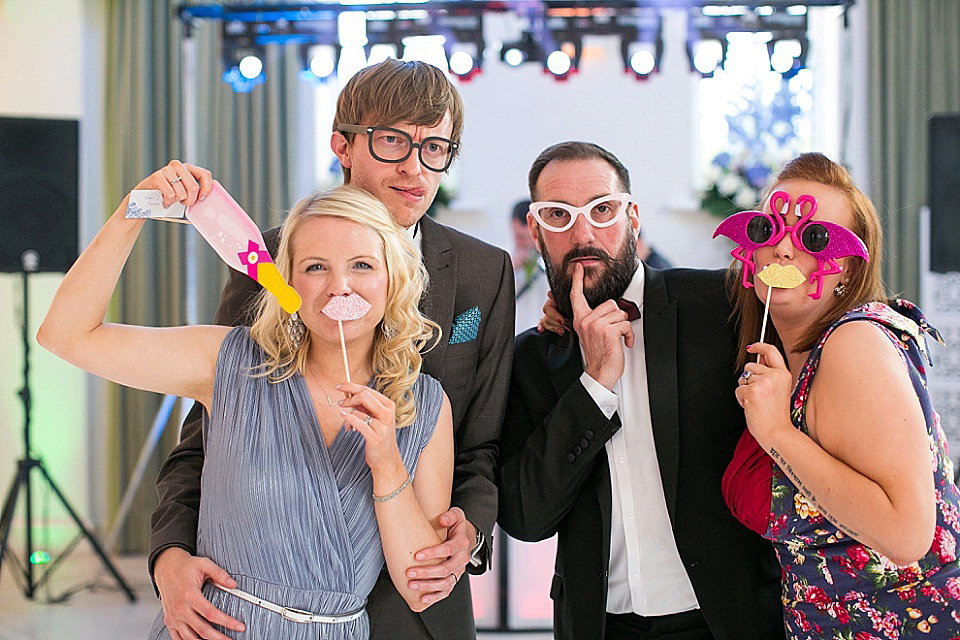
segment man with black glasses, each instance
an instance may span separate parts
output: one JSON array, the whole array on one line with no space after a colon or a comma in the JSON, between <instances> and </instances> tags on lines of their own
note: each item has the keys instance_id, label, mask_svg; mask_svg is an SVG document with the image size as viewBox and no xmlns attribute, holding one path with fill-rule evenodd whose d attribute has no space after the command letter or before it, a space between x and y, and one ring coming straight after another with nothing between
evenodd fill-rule
<instances>
[{"instance_id":1,"label":"man with black glasses","mask_svg":"<svg viewBox=\"0 0 960 640\"><path fill-rule=\"evenodd\" d=\"M509 254L423 216L435 197L443 173L458 153L463 123L463 105L458 93L441 71L424 63L389 60L358 72L344 87L338 99L330 145L343 167L344 182L363 188L382 201L396 222L407 229L422 252L431 283L421 306L425 314L443 328L441 343L424 355L422 371L440 380L453 410L456 455L451 510L440 517L449 534L445 543L417 554L417 561L437 559L439 564L409 570L407 575L426 603L439 603L420 614L413 613L395 590L385 569L368 600L371 639L404 638L443 640L475 637L469 582L461 578L466 569L478 574L486 569L497 502L494 474L496 447L505 404L514 330L514 286ZM198 406L183 426L181 441L162 468L158 482L160 503L152 518L150 566L163 602L166 623L174 640L198 637L227 640L213 625L240 631L243 625L212 607L199 590L207 579L232 587L231 577L208 559L194 556L203 448ZM259 285L242 274L231 272L215 321L226 326L248 322ZM263 234L271 253L276 249L277 229Z\"/></svg>"}]
</instances>

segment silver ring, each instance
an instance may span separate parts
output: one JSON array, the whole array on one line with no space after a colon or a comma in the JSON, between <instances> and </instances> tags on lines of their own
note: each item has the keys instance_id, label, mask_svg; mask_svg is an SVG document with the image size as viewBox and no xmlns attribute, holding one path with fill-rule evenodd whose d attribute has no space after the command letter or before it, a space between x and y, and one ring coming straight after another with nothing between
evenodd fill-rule
<instances>
[{"instance_id":1,"label":"silver ring","mask_svg":"<svg viewBox=\"0 0 960 640\"><path fill-rule=\"evenodd\" d=\"M746 382L748 382L752 374L752 372L748 371L744 371L741 375L740 377Z\"/></svg>"},{"instance_id":2,"label":"silver ring","mask_svg":"<svg viewBox=\"0 0 960 640\"><path fill-rule=\"evenodd\" d=\"M456 585L458 582L459 577L455 574L456 573L452 573L451 576L454 577L455 583Z\"/></svg>"},{"instance_id":3,"label":"silver ring","mask_svg":"<svg viewBox=\"0 0 960 640\"><path fill-rule=\"evenodd\" d=\"M172 184L178 182L182 180L182 177L178 176L176 178L170 181L171 183Z\"/></svg>"},{"instance_id":4,"label":"silver ring","mask_svg":"<svg viewBox=\"0 0 960 640\"><path fill-rule=\"evenodd\" d=\"M366 425L370 425L373 419L373 416L371 415L364 420L364 422Z\"/></svg>"}]
</instances>

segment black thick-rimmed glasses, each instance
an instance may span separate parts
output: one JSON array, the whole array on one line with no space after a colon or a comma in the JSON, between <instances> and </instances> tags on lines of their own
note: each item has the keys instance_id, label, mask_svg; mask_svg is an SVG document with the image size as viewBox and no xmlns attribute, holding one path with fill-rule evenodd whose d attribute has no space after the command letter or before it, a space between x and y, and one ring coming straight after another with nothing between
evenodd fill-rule
<instances>
[{"instance_id":1,"label":"black thick-rimmed glasses","mask_svg":"<svg viewBox=\"0 0 960 640\"><path fill-rule=\"evenodd\" d=\"M435 172L445 172L450 165L459 144L446 138L438 137L428 137L416 144L409 134L401 130L388 127L342 124L337 127L338 131L367 135L369 151L376 160L386 163L400 163L405 161L417 147L419 160L425 168Z\"/></svg>"}]
</instances>

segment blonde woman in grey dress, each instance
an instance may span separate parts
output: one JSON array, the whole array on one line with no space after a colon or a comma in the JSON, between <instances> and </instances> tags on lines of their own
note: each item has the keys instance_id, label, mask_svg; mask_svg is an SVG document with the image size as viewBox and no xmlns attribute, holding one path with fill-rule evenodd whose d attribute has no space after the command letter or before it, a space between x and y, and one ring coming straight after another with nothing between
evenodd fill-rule
<instances>
[{"instance_id":1,"label":"blonde woman in grey dress","mask_svg":"<svg viewBox=\"0 0 960 640\"><path fill-rule=\"evenodd\" d=\"M253 328L210 326L150 328L103 322L115 284L144 221L125 218L126 198L64 278L37 336L39 344L80 368L127 386L197 399L205 408L205 461L197 551L226 569L233 579L222 584L206 583L203 591L212 604L245 624L244 632L217 629L235 638L368 638L369 628L363 605L385 562L396 588L414 611L425 608L403 575L418 550L438 544L446 537L437 517L448 509L452 482L453 442L450 406L437 380L420 373L420 351L438 336L439 328L421 315L417 307L427 281L417 250L376 199L358 188L343 186L304 199L293 208L282 228L276 266L304 300L296 318L287 314L270 294L263 294ZM136 189L160 189L166 205L177 201L190 206L210 192L212 180L207 170L174 161L142 181ZM339 325L320 311L332 298L357 293L372 306L362 318L342 322L347 358L341 352ZM162 611L149 637L183 640L194 636L165 628Z\"/></svg>"}]
</instances>

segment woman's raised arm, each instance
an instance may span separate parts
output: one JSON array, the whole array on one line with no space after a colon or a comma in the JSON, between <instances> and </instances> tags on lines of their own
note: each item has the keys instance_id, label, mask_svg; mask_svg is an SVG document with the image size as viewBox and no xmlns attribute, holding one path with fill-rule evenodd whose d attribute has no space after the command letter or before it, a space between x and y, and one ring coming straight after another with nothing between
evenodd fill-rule
<instances>
[{"instance_id":1,"label":"woman's raised arm","mask_svg":"<svg viewBox=\"0 0 960 640\"><path fill-rule=\"evenodd\" d=\"M156 328L104 323L108 306L123 267L145 220L125 218L129 194L65 276L37 333L38 343L59 357L82 369L126 386L197 399L208 406L211 398L217 353L228 328L211 326ZM135 188L160 190L165 207L177 202L190 206L209 194L212 184L210 171L173 160L168 165L142 180Z\"/></svg>"}]
</instances>

